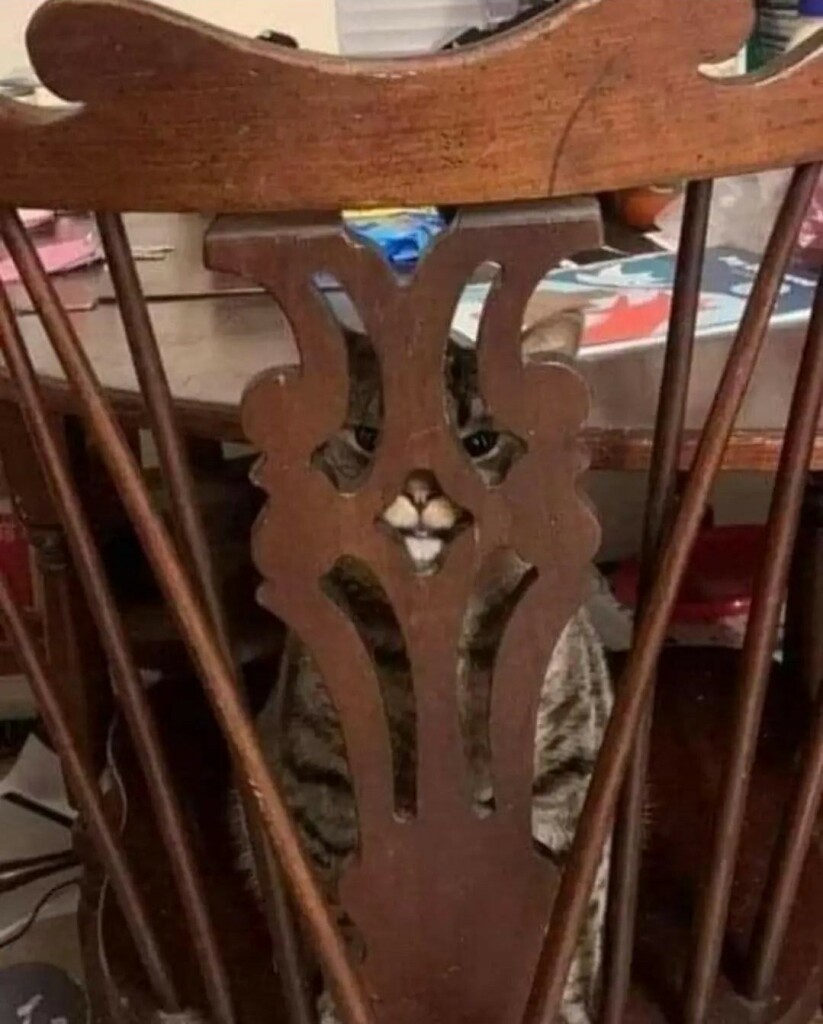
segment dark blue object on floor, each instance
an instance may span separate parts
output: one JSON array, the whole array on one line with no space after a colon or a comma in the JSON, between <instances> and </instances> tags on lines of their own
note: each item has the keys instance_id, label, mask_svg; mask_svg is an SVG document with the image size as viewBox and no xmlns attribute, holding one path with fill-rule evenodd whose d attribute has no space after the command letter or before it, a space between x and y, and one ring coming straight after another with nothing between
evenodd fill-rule
<instances>
[{"instance_id":1,"label":"dark blue object on floor","mask_svg":"<svg viewBox=\"0 0 823 1024\"><path fill-rule=\"evenodd\" d=\"M83 990L65 972L52 965L35 963L17 965L0 970L0 1021L17 1024L86 1024L88 1017L87 1003Z\"/></svg>"}]
</instances>

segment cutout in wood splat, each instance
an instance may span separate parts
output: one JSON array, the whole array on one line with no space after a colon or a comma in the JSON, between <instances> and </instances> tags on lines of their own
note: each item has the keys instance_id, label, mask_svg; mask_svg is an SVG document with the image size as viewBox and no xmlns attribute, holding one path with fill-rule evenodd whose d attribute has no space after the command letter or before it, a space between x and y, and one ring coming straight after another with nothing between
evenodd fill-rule
<instances>
[{"instance_id":1,"label":"cutout in wood splat","mask_svg":"<svg viewBox=\"0 0 823 1024\"><path fill-rule=\"evenodd\" d=\"M476 578L472 597L466 609L462 628L461 655L458 664L457 698L462 736L474 810L482 818L495 808L492 752L490 736L491 691L496 661L505 630L517 606L538 576L536 568L527 564L510 549L501 548L490 555L484 562Z\"/></svg>"},{"instance_id":2,"label":"cutout in wood splat","mask_svg":"<svg viewBox=\"0 0 823 1024\"><path fill-rule=\"evenodd\" d=\"M411 562L414 572L424 576L438 571L446 554L449 545L459 533L471 524L473 517L446 494L433 473L426 470L416 470L407 477L402 490L389 504L378 519L378 525L386 530L403 547Z\"/></svg>"},{"instance_id":3,"label":"cutout in wood splat","mask_svg":"<svg viewBox=\"0 0 823 1024\"><path fill-rule=\"evenodd\" d=\"M342 557L322 582L323 590L351 620L371 657L380 683L381 695L392 751L395 803L395 812L400 820L412 817L416 810L416 741L417 715L411 668L402 630L388 597L376 576L367 565L352 557Z\"/></svg>"},{"instance_id":4,"label":"cutout in wood splat","mask_svg":"<svg viewBox=\"0 0 823 1024\"><path fill-rule=\"evenodd\" d=\"M478 360L477 332L472 333L466 329L466 309L477 306L477 325L484 316L491 297L502 287L503 270L498 264L484 263L474 274L475 282L465 287L454 314L446 363L446 380L449 420L462 452L483 481L490 487L498 486L505 479L512 467L526 451L526 442L497 422L480 390ZM506 343L505 339L495 338L493 344ZM478 278L485 279L482 283L476 283Z\"/></svg>"},{"instance_id":5,"label":"cutout in wood splat","mask_svg":"<svg viewBox=\"0 0 823 1024\"><path fill-rule=\"evenodd\" d=\"M311 464L325 474L341 494L355 493L366 482L381 440L384 416L383 388L379 358L370 339L364 332L339 324L342 340L346 347L349 388L345 419L338 430L314 452Z\"/></svg>"}]
</instances>

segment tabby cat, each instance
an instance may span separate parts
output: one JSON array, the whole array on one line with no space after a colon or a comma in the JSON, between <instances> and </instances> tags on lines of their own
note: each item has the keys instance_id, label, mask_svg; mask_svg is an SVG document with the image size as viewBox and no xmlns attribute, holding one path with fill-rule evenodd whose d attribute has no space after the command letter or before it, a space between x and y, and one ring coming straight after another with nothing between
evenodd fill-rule
<instances>
[{"instance_id":1,"label":"tabby cat","mask_svg":"<svg viewBox=\"0 0 823 1024\"><path fill-rule=\"evenodd\" d=\"M357 846L357 820L339 721L333 703L308 650L294 640L281 683L257 719L259 737L270 767L280 778L306 848L333 902L341 868ZM563 631L549 664L540 695L534 756L533 835L547 855L561 865L569 850L612 703L612 691L601 645L584 609L578 611ZM413 803L415 719L411 680L398 627L369 574L353 565L337 574L338 595L352 606L363 628L380 676L392 736L398 800ZM459 704L478 813L490 811L489 754L483 724L488 713L488 693L470 697L466 681L470 667L494 656L504 620L503 610L524 572L514 558L475 609L471 609L461 647ZM351 332L347 338L352 385L346 425L316 456L316 463L342 492L353 489L369 468L377 446L383 413L377 359L367 339ZM462 447L489 486L501 481L522 445L517 439L495 428L477 391L475 352L450 342L448 360L451 413ZM446 544L460 524L460 514L429 473L414 473L383 517L401 538L416 573L432 573L438 569ZM609 852L602 860L585 927L578 946L559 1018L564 1024L592 1024L599 988ZM578 314L565 312L544 319L524 333L523 350L526 361L576 351L583 321ZM242 817L236 807L233 822L243 865L254 879L251 852ZM337 1020L330 999L325 994L319 1003L323 1024ZM342 923L354 943L355 929Z\"/></svg>"}]
</instances>

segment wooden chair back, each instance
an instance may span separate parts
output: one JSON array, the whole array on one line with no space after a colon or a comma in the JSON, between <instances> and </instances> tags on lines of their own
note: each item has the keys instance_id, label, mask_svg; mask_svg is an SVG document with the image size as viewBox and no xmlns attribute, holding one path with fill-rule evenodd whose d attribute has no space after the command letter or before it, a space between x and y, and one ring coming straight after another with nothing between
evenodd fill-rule
<instances>
[{"instance_id":1,"label":"wooden chair back","mask_svg":"<svg viewBox=\"0 0 823 1024\"><path fill-rule=\"evenodd\" d=\"M630 995L651 697L658 656L688 558L820 169L823 123L817 92L820 58L812 41L767 74L721 82L702 67L739 49L753 16L745 0L683 3L572 0L499 40L453 54L405 61L350 61L249 41L137 0L49 0L34 17L27 40L37 73L71 106L43 110L0 99L0 230L174 615L231 756L267 889L267 913L281 987L294 1021L312 1019L303 981L300 933L304 928L348 1024L469 1020L534 1024L555 1019L602 852L615 823L604 1020L809 1020L817 997L820 949L805 919L788 927L798 888L818 907L802 865L817 864L811 841L821 785L822 711L815 711L811 742L776 844L768 882L750 899L741 976L719 971L750 779L802 488L823 396L823 299L816 300L786 434L739 677L726 765L715 780L714 832L694 908L692 944L672 945L664 964L679 995L675 1011L654 988ZM642 611L571 853L561 872L533 850L530 822L534 724L539 686L559 633L582 600L598 530L576 487L585 462L576 438L588 410L585 386L568 361L525 368L518 348L523 311L542 276L567 255L599 244L601 225L594 200L564 197L678 177L690 181L651 472ZM342 720L359 815L360 853L344 879L341 901L365 939L365 960L352 958L297 836L279 781L267 768L243 694L164 368L120 214L130 210L197 210L231 214L205 253L210 266L260 283L284 309L301 348L299 374L266 373L250 383L243 404L245 432L262 457L256 479L269 500L253 538L263 604L302 639L318 661ZM0 575L0 611L37 695L81 813L84 834L131 936L89 956L111 1020L139 1020L195 1002L218 1024L273 1014L236 981L237 955L255 958L255 931L226 951L242 924L209 884L222 861L204 862L196 815L198 782L183 773L156 702L146 693L93 536L7 297L0 297L3 356L103 644L151 813L141 838L121 835L37 646ZM713 176L797 164L676 509L673 500ZM173 533L158 515L107 395L14 207L94 209L175 517ZM507 623L494 663L488 726L496 801L492 815L478 819L471 805L455 702L457 649L464 613L477 583L502 550L516 553L533 575ZM356 559L379 578L402 630L414 679L417 725L416 813L410 822L397 819L389 735L374 666L355 624L322 586L342 558ZM465 282L484 263L500 267L483 315L478 351L480 389L496 423L521 441L523 455L499 486L487 486L459 455L444 399L444 358L452 314ZM344 419L349 376L340 332L318 298L315 277L333 274L356 304L380 361L385 427L373 467L355 494L339 494L311 460ZM398 547L374 522L411 473L430 472L468 522L432 576L413 576ZM461 208L409 281L400 281L376 251L344 230L341 209L386 204L437 203ZM148 874L167 875L182 913L173 922L150 900ZM126 987L111 965L128 961L132 942L141 982ZM193 962L200 980L190 987L183 964Z\"/></svg>"}]
</instances>

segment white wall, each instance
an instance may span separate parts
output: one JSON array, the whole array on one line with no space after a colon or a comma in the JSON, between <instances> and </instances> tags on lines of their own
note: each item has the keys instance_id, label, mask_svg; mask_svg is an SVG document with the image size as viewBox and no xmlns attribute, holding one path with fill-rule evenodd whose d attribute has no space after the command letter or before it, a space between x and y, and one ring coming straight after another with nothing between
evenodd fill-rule
<instances>
[{"instance_id":1,"label":"white wall","mask_svg":"<svg viewBox=\"0 0 823 1024\"><path fill-rule=\"evenodd\" d=\"M405 54L425 52L437 47L462 30L474 25L484 25L496 19L513 16L517 9L517 0L336 0L338 28L342 52L350 54Z\"/></svg>"},{"instance_id":2,"label":"white wall","mask_svg":"<svg viewBox=\"0 0 823 1024\"><path fill-rule=\"evenodd\" d=\"M5 0L0 18L0 74L27 64L23 39L25 27L32 12L37 6L36 0Z\"/></svg>"},{"instance_id":3,"label":"white wall","mask_svg":"<svg viewBox=\"0 0 823 1024\"><path fill-rule=\"evenodd\" d=\"M303 47L332 52L338 51L335 11L335 0L165 0L167 5L189 14L234 30L253 35L265 28L274 28L291 33L298 39ZM0 74L25 65L27 61L24 42L25 28L34 10L39 6L40 0L0 0Z\"/></svg>"}]
</instances>

